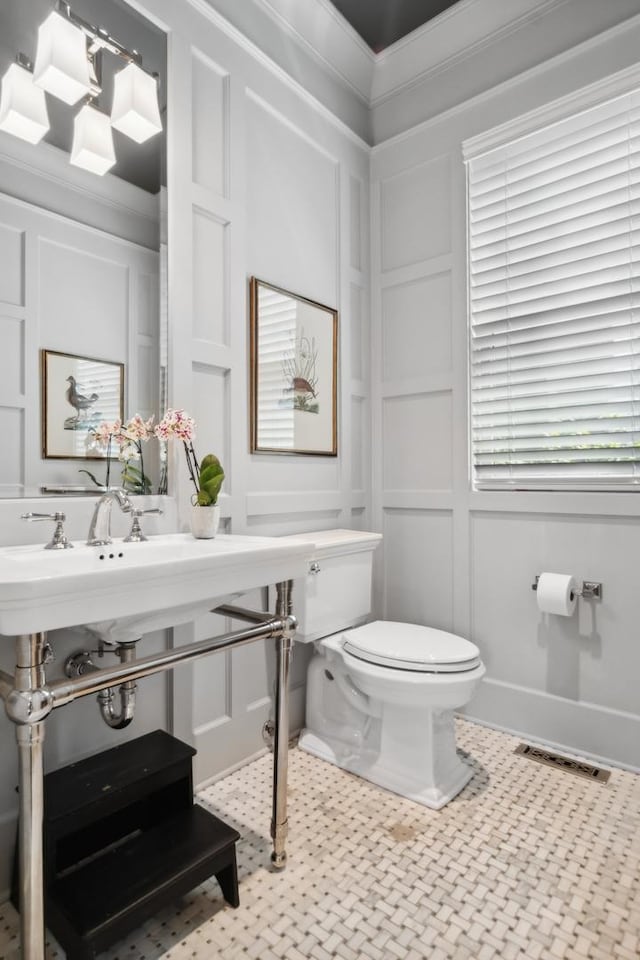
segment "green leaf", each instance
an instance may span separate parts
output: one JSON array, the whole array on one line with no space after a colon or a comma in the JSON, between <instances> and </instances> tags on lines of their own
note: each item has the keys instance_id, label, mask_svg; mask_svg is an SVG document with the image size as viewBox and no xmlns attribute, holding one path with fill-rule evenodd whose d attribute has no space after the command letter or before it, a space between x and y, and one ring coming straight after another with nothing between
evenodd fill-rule
<instances>
[{"instance_id":1,"label":"green leaf","mask_svg":"<svg viewBox=\"0 0 640 960\"><path fill-rule=\"evenodd\" d=\"M211 463L204 467L201 467L200 476L200 486L204 486L213 479L219 476L221 480L224 479L224 473L219 463L213 464Z\"/></svg>"},{"instance_id":2,"label":"green leaf","mask_svg":"<svg viewBox=\"0 0 640 960\"><path fill-rule=\"evenodd\" d=\"M219 459L215 455L211 454L207 454L203 459L201 463L201 471L212 465L217 466L222 473L222 468Z\"/></svg>"},{"instance_id":3,"label":"green leaf","mask_svg":"<svg viewBox=\"0 0 640 960\"><path fill-rule=\"evenodd\" d=\"M89 471L85 469L80 469L78 472L87 474L94 484L99 487L104 487L105 483L97 479L94 474Z\"/></svg>"},{"instance_id":4,"label":"green leaf","mask_svg":"<svg viewBox=\"0 0 640 960\"><path fill-rule=\"evenodd\" d=\"M151 493L151 482L149 478L141 473L140 469L127 462L123 467L121 474L121 482L124 489L128 492L139 494Z\"/></svg>"},{"instance_id":5,"label":"green leaf","mask_svg":"<svg viewBox=\"0 0 640 960\"><path fill-rule=\"evenodd\" d=\"M200 490L199 495L204 494L208 498L207 502L211 504L215 504L224 479L224 472L218 458L210 454L203 459L200 472L199 483Z\"/></svg>"}]
</instances>

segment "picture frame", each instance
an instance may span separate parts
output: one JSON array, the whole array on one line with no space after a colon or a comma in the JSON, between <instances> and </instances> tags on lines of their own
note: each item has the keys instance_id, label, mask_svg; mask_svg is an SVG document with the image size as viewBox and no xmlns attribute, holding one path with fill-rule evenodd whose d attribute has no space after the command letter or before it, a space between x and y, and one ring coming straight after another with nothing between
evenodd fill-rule
<instances>
[{"instance_id":1,"label":"picture frame","mask_svg":"<svg viewBox=\"0 0 640 960\"><path fill-rule=\"evenodd\" d=\"M250 453L337 457L337 352L338 314L337 310L259 279L253 276L250 281Z\"/></svg>"},{"instance_id":2,"label":"picture frame","mask_svg":"<svg viewBox=\"0 0 640 960\"><path fill-rule=\"evenodd\" d=\"M88 433L103 421L113 422L124 417L124 363L74 355L51 350L43 349L41 353L42 443L42 455L44 459L85 460L104 460L108 451L87 450Z\"/></svg>"}]
</instances>

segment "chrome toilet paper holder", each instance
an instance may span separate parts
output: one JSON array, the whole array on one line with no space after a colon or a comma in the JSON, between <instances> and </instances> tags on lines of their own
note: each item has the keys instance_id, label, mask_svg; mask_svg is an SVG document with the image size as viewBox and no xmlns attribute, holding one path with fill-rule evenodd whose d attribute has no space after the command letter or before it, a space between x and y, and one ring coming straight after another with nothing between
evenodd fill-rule
<instances>
[{"instance_id":1,"label":"chrome toilet paper holder","mask_svg":"<svg viewBox=\"0 0 640 960\"><path fill-rule=\"evenodd\" d=\"M585 599L593 599L602 600L602 583L600 582L586 580L582 582L582 588L576 591L576 595ZM538 587L538 582L540 578L540 575L535 575L535 582L531 584L531 589L536 591Z\"/></svg>"}]
</instances>

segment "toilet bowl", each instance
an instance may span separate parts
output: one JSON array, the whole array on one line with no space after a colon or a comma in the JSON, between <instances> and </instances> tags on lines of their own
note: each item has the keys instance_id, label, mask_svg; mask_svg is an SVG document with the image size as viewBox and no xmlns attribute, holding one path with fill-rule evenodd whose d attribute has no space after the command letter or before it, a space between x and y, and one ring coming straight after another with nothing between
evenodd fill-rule
<instances>
[{"instance_id":1,"label":"toilet bowl","mask_svg":"<svg viewBox=\"0 0 640 960\"><path fill-rule=\"evenodd\" d=\"M454 712L468 704L485 672L477 646L451 633L418 624L389 621L365 622L371 612L372 556L381 535L349 531L325 531L303 536L314 543L314 556L307 579L294 585L293 602L299 625L296 639L314 643L315 649L308 667L305 726L298 742L302 749L385 788L436 810L455 797L472 777L474 768L456 753Z\"/></svg>"},{"instance_id":2,"label":"toilet bowl","mask_svg":"<svg viewBox=\"0 0 640 960\"><path fill-rule=\"evenodd\" d=\"M457 755L453 713L468 703L485 672L477 647L462 638L431 628L412 624L378 621L319 640L308 671L306 723L298 744L305 750L429 808L439 809L460 792L473 775L473 768Z\"/></svg>"}]
</instances>

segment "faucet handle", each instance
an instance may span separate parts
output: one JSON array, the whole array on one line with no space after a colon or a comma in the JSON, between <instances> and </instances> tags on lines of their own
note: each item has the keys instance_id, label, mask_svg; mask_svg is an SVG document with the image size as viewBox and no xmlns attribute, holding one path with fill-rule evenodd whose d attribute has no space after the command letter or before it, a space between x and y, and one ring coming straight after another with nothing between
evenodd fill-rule
<instances>
[{"instance_id":1,"label":"faucet handle","mask_svg":"<svg viewBox=\"0 0 640 960\"><path fill-rule=\"evenodd\" d=\"M21 514L21 519L31 522L35 521L50 520L54 521L56 525L51 541L45 545L45 549L68 549L73 548L73 544L68 541L64 531L63 524L66 519L66 515L61 512L56 512L51 514L31 512Z\"/></svg>"},{"instance_id":2,"label":"faucet handle","mask_svg":"<svg viewBox=\"0 0 640 960\"><path fill-rule=\"evenodd\" d=\"M131 529L127 537L125 537L123 542L143 542L148 540L141 528L140 519L143 515L163 515L163 510L159 508L153 508L144 510L139 508L133 508L131 512L133 520Z\"/></svg>"}]
</instances>

